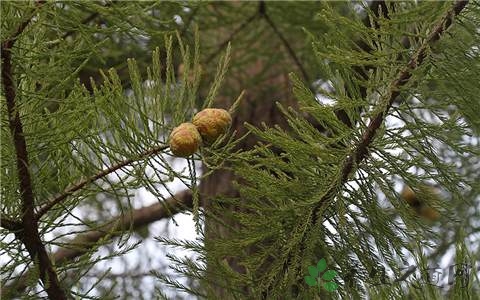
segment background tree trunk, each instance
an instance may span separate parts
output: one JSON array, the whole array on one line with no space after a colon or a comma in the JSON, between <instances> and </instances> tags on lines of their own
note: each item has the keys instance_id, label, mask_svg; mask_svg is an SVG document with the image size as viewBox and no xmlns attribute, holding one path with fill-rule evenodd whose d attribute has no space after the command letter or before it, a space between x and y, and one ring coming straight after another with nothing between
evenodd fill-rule
<instances>
[{"instance_id":1,"label":"background tree trunk","mask_svg":"<svg viewBox=\"0 0 480 300\"><path fill-rule=\"evenodd\" d=\"M268 84L263 84L250 88L246 93L244 99L235 115L233 116L232 131L237 131L237 136L239 137L246 133L244 122L257 126L259 126L263 123L270 125L276 124L286 128L286 124L285 120L278 111L275 101L278 101L287 106L293 104L292 97L289 87L288 75L282 70L277 73L275 69L270 69L268 73L274 75L268 80ZM233 183L239 179L232 171L224 169L215 172L201 181L200 188L200 193L205 211L209 212L214 198L219 196L234 197L240 197L238 190L234 187ZM205 226L206 234L206 247L209 247L208 243L211 238L215 239L228 236L229 230L217 222L207 217ZM258 142L257 137L250 135L239 143L238 147L244 150L252 149ZM253 77L265 70L263 61L259 61L255 64L248 67L249 72ZM227 258L228 262L232 269L243 274L244 269L236 263L234 258ZM214 295L209 295L214 298L228 296L221 288L217 288ZM222 97L220 106L224 107L228 107L231 99ZM243 88L242 82L238 82L238 91ZM229 225L236 226L232 221L227 221ZM204 172L208 171L204 165ZM233 209L231 206L224 209ZM248 201L248 199L242 199L242 201Z\"/></svg>"}]
</instances>

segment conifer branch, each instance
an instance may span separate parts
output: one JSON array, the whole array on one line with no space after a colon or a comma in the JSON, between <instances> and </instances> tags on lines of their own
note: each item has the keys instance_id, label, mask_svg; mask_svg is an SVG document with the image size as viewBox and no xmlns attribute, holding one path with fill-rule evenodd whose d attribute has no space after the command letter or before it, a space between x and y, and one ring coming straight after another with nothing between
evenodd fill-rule
<instances>
[{"instance_id":1,"label":"conifer branch","mask_svg":"<svg viewBox=\"0 0 480 300\"><path fill-rule=\"evenodd\" d=\"M16 237L22 241L26 248L32 260L38 268L39 276L50 299L66 299L66 294L60 285L56 271L55 271L45 248L39 234L38 224L34 217L34 194L30 171L29 170L29 162L27 146L23 130L23 126L18 106L16 102L16 86L13 75L12 58L12 49L19 36L23 33L26 28L31 21L32 16L19 25L15 33L9 38L2 42L1 47L1 52L2 68L1 72L2 82L6 100L9 126L14 145L15 151L22 210L22 226L21 231L16 233ZM37 8L44 4L44 1L37 1L35 4ZM31 12L33 17L36 9Z\"/></svg>"},{"instance_id":2,"label":"conifer branch","mask_svg":"<svg viewBox=\"0 0 480 300\"><path fill-rule=\"evenodd\" d=\"M369 9L373 14L376 18L382 17L390 20L387 4L382 0L375 0L370 3ZM345 109L338 109L334 111L336 116L339 120L350 128L354 128L354 124L347 113ZM380 25L378 21L371 21L367 14L363 19L362 22L367 28L371 28L380 29ZM364 68L360 66L355 66L351 69L357 74L366 80L368 77L368 67ZM372 54L373 50L365 41L361 40L355 41L354 45L355 44L362 50L368 53ZM366 98L367 88L363 86L359 86L360 97ZM361 110L357 110L359 115ZM347 93L349 93L347 88Z\"/></svg>"},{"instance_id":3,"label":"conifer branch","mask_svg":"<svg viewBox=\"0 0 480 300\"><path fill-rule=\"evenodd\" d=\"M315 207L313 211L312 225L315 225L318 220L318 213L321 207L325 202L334 197L340 185L345 184L353 169L354 165L357 165L364 160L368 153L368 148L374 140L377 131L383 123L386 115L397 97L400 93L400 88L408 82L412 75L413 71L423 63L427 55L427 49L435 42L436 42L445 31L453 23L453 18L463 10L468 2L468 0L456 1L452 7L433 28L431 32L425 41L417 50L403 69L397 74L396 78L390 85L388 94L384 99L384 109L370 120L369 124L362 137L360 142L350 156L346 160L342 168L340 179L338 183L328 190L326 194L322 198Z\"/></svg>"},{"instance_id":4,"label":"conifer branch","mask_svg":"<svg viewBox=\"0 0 480 300\"><path fill-rule=\"evenodd\" d=\"M72 185L68 187L62 192L58 195L52 199L46 204L39 209L35 216L36 220L38 220L46 213L55 206L64 201L67 197L80 190L89 184L110 174L120 169L133 163L138 161L143 160L151 156L155 155L168 148L168 146L162 145L145 151L141 153L138 157L125 160L119 163L101 171L94 175L88 178L83 179Z\"/></svg>"},{"instance_id":5,"label":"conifer branch","mask_svg":"<svg viewBox=\"0 0 480 300\"><path fill-rule=\"evenodd\" d=\"M87 17L81 21L82 26L83 25L87 24L97 18L100 14L99 12L93 12ZM67 31L62 37L62 39L64 39L72 35L77 32L79 31L75 30L69 30L71 31ZM102 7L107 8L114 4L117 1L113 1L108 3L107 3Z\"/></svg>"},{"instance_id":6,"label":"conifer branch","mask_svg":"<svg viewBox=\"0 0 480 300\"><path fill-rule=\"evenodd\" d=\"M97 245L99 240L104 239L112 240L114 238L129 230L135 230L148 225L159 220L170 217L176 214L187 210L193 208L193 198L190 190L185 190L164 201L134 210L130 213L112 218L111 220L97 227L95 230L79 234L70 241L66 242L63 247L53 254L53 258L55 265L60 266L65 264L93 249ZM32 274L32 270L29 270L20 277L14 282L10 284L2 291L4 295L12 297L21 293L28 287L28 279Z\"/></svg>"},{"instance_id":7,"label":"conifer branch","mask_svg":"<svg viewBox=\"0 0 480 300\"><path fill-rule=\"evenodd\" d=\"M464 9L469 0L461 0L455 2L451 7L432 29L430 33L423 43L412 56L408 62L389 85L389 92L382 100L383 110L371 118L359 144L354 149L343 164L340 177L324 195L314 207L310 213L310 228L316 226L320 220L319 212L322 206L335 197L341 186L346 183L354 168L365 159L368 153L368 148L372 143L378 130L383 123L388 112L397 97L400 93L400 88L406 85L411 77L415 69L421 66L428 54L427 51L430 46L439 39L444 32L448 29L453 22L453 19ZM294 253L290 252L288 258L285 262L285 269L293 258ZM300 243L301 248L305 245L306 237L304 233Z\"/></svg>"},{"instance_id":8,"label":"conifer branch","mask_svg":"<svg viewBox=\"0 0 480 300\"><path fill-rule=\"evenodd\" d=\"M31 11L31 16L21 23L17 28L17 29L13 35L2 42L2 47L1 45L2 53L2 63L3 61L3 55L4 51L6 51L10 52L13 46L17 39L24 31L30 22L31 22L33 15L39 7L41 7L47 1L43 0L40 0L42 1L35 1L36 8Z\"/></svg>"},{"instance_id":9,"label":"conifer branch","mask_svg":"<svg viewBox=\"0 0 480 300\"><path fill-rule=\"evenodd\" d=\"M427 55L427 50L433 43L437 41L440 37L451 24L454 17L466 6L468 0L456 1L452 8L442 18L434 27L432 31L424 43L420 46L404 68L397 74L397 78L390 84L389 95L384 98L385 102L385 108L379 113L371 119L367 128L363 135L362 139L352 154L347 159L342 169L342 176L339 185L345 184L352 170L354 165L358 165L368 154L368 147L374 140L376 132L383 123L386 115L397 97L400 93L400 88L408 82L412 75L415 69L422 65ZM328 199L338 189L335 185L323 198ZM323 201L320 201L319 205L320 207Z\"/></svg>"},{"instance_id":10,"label":"conifer branch","mask_svg":"<svg viewBox=\"0 0 480 300\"><path fill-rule=\"evenodd\" d=\"M92 21L100 15L100 13L99 12L95 12L91 14L83 20L81 22L82 25L85 25ZM75 30L69 30L71 31L67 31L62 37L62 39L65 39L70 36L79 31ZM110 5L112 3L108 3L104 6L106 7Z\"/></svg>"},{"instance_id":11,"label":"conifer branch","mask_svg":"<svg viewBox=\"0 0 480 300\"><path fill-rule=\"evenodd\" d=\"M261 0L260 13L281 41L287 51L288 54L294 62L297 67L302 75L304 81L308 84L308 88L315 94L315 90L312 85L308 73L288 41L268 15L266 11L266 5L264 1ZM350 120L345 110L338 110L334 112L338 119L349 127L351 128L353 125ZM379 12L379 7L382 7L384 10L384 14L386 14L386 6L384 1L372 1L370 6L377 15ZM367 26L371 26L371 24L367 22L368 18L364 18L364 22ZM356 72L361 72L358 68Z\"/></svg>"}]
</instances>

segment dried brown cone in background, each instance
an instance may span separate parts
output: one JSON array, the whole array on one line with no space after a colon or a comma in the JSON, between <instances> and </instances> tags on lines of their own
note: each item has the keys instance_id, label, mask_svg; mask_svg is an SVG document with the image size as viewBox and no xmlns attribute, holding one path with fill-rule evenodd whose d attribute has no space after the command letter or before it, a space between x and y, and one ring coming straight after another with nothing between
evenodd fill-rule
<instances>
[{"instance_id":1,"label":"dried brown cone in background","mask_svg":"<svg viewBox=\"0 0 480 300\"><path fill-rule=\"evenodd\" d=\"M422 199L421 195L417 195L409 186L405 185L401 193L401 197L415 210L416 214L425 219L431 221L435 221L439 219L440 215L438 211L427 204ZM424 193L428 192L432 197L439 197L433 187L425 186L420 187Z\"/></svg>"}]
</instances>

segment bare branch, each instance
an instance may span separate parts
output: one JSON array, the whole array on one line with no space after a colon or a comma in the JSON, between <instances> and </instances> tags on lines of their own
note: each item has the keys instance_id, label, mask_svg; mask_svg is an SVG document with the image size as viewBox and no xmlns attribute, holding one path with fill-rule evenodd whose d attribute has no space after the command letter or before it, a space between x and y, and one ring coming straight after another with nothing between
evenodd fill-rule
<instances>
[{"instance_id":1,"label":"bare branch","mask_svg":"<svg viewBox=\"0 0 480 300\"><path fill-rule=\"evenodd\" d=\"M156 203L149 206L134 210L131 214L129 213L116 217L100 226L94 231L87 232L76 237L71 241L66 243L67 246L56 252L53 256L56 264L63 264L85 253L94 247L99 240L108 236L109 239L116 237L127 231L140 228L159 220L163 219L192 208L193 202L192 194L190 190L185 190L166 200L160 203Z\"/></svg>"},{"instance_id":2,"label":"bare branch","mask_svg":"<svg viewBox=\"0 0 480 300\"><path fill-rule=\"evenodd\" d=\"M65 200L68 196L81 189L85 187L85 186L114 172L137 161L143 160L151 156L155 155L168 148L169 147L165 145L161 145L147 150L143 152L137 157L125 160L98 173L88 178L80 180L80 181L68 187L62 192L56 196L52 199L46 204L39 209L35 216L36 220L38 220L53 207L58 204Z\"/></svg>"},{"instance_id":3,"label":"bare branch","mask_svg":"<svg viewBox=\"0 0 480 300\"><path fill-rule=\"evenodd\" d=\"M264 13L263 16L266 21L273 30L278 37L279 38L286 49L289 55L293 60L297 67L301 73L304 80L305 80L312 91L310 79L308 74L304 67L297 56L296 56L295 52L288 41L287 40L284 36L279 30L278 28L268 15L268 14Z\"/></svg>"},{"instance_id":4,"label":"bare branch","mask_svg":"<svg viewBox=\"0 0 480 300\"><path fill-rule=\"evenodd\" d=\"M55 265L59 266L65 264L95 248L98 244L99 240L107 238L111 240L127 231L137 229L162 219L170 217L178 213L189 210L193 207L193 200L191 191L187 190L178 193L173 197L161 202L135 210L130 213L112 218L111 220L101 225L95 230L80 234L70 241L65 243L65 246L52 255ZM29 270L2 291L3 295L8 298L22 293L28 286L28 279L32 274L32 270Z\"/></svg>"},{"instance_id":5,"label":"bare branch","mask_svg":"<svg viewBox=\"0 0 480 300\"><path fill-rule=\"evenodd\" d=\"M227 39L226 39L218 46L216 51L209 55L205 62L207 64L220 53L227 44L240 32L249 24L255 19L258 17L259 13L257 12L251 16L236 28L230 35Z\"/></svg>"}]
</instances>

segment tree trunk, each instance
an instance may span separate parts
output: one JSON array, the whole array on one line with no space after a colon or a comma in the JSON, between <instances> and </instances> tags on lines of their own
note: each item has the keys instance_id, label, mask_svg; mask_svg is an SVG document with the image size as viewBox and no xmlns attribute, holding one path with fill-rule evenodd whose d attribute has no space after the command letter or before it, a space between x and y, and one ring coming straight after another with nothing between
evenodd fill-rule
<instances>
[{"instance_id":1,"label":"tree trunk","mask_svg":"<svg viewBox=\"0 0 480 300\"><path fill-rule=\"evenodd\" d=\"M276 100L286 106L293 106L292 96L290 89L288 76L285 71L276 73L272 68L268 73L274 75L265 82L248 90L238 110L233 117L232 127L232 131L237 131L238 138L246 132L244 121L255 126L259 126L263 123L270 125L276 124L286 128L286 121L278 110L276 104ZM234 187L233 182L238 181L238 177L228 170L223 169L215 172L206 178L202 180L200 187L200 193L205 211L211 212L214 198L219 196L234 197L240 197L238 190ZM209 246L209 241L221 238L229 237L229 229L215 221L207 216L205 227L206 247L208 252ZM237 146L241 149L246 150L252 149L256 145L258 141L254 135L250 135ZM259 60L253 65L248 67L250 73L253 77L263 71L264 67L264 62ZM231 268L237 272L244 273L245 271L242 267L237 264L234 257L225 258ZM220 287L214 289L214 295L208 295L212 298L228 297L228 293ZM220 100L220 106L227 108L232 103L226 98ZM218 262L210 261L208 270L214 272L214 267ZM241 82L237 82L239 92L245 85ZM231 220L226 220L230 226L239 226ZM245 286L245 293L248 293L248 288ZM225 209L234 209L231 207L225 207ZM243 199L240 201L248 201L248 199ZM204 172L208 171L204 167Z\"/></svg>"}]
</instances>

